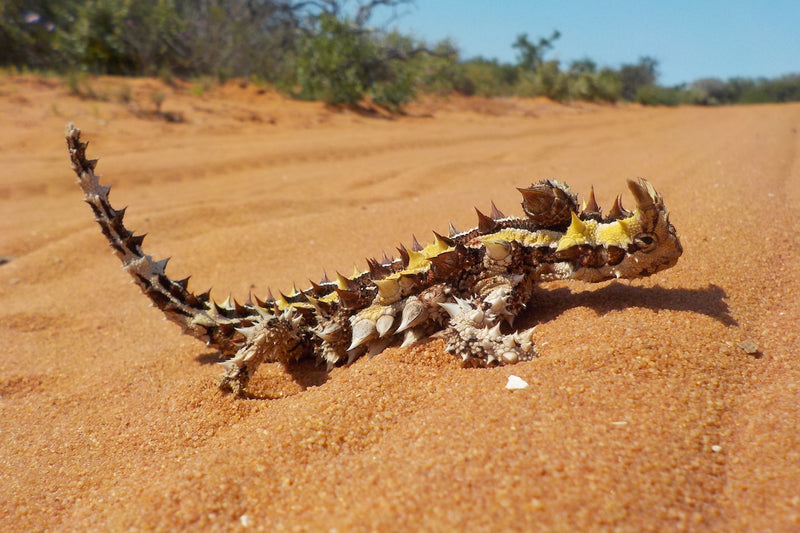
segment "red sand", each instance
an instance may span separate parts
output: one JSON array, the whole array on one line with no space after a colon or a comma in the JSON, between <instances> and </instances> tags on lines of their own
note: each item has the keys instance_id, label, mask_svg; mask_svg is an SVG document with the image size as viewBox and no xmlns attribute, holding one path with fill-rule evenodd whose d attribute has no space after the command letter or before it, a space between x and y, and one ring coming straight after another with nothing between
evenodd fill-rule
<instances>
[{"instance_id":1,"label":"red sand","mask_svg":"<svg viewBox=\"0 0 800 533\"><path fill-rule=\"evenodd\" d=\"M0 255L14 258L0 267L0 519L3 530L282 530L797 531L800 527L800 363L798 352L800 232L800 105L659 109L554 104L541 100L430 100L399 119L333 111L232 84L198 97L148 80L98 80L94 86L112 98L127 83L140 109L149 107L148 93L165 90L164 111L183 112L184 124L136 116L122 103L77 100L55 80L5 76L0 81ZM676 268L632 283L548 284L537 294L529 322L538 322L539 360L504 368L463 370L436 339L410 349L393 349L326 374L308 365L296 383L274 364L260 369L251 388L274 399L240 400L217 392L218 356L165 321L127 279L98 230L69 169L62 132L68 119L80 126L118 207L131 205L126 221L149 236L144 247L156 257L174 256L168 270L176 279L191 274L195 290L213 285L217 298L306 284L326 270L344 272L411 236L475 225L472 205L520 214L517 187L548 176L564 180L583 193L593 184L606 209L629 177L645 176L663 193L686 250ZM512 393L503 387L512 373L528 381L530 388ZM749 356L738 344L750 339L760 352Z\"/></svg>"}]
</instances>

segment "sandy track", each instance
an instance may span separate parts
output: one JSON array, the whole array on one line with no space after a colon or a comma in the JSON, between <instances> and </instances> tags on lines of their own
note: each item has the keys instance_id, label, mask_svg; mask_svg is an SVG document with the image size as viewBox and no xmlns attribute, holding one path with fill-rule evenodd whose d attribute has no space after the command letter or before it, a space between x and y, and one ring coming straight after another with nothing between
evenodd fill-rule
<instances>
[{"instance_id":1,"label":"sandy track","mask_svg":"<svg viewBox=\"0 0 800 533\"><path fill-rule=\"evenodd\" d=\"M203 98L171 92L164 107L184 112L184 125L135 118L119 104L84 102L68 96L55 82L7 77L0 85L0 255L14 258L0 269L0 520L6 530L237 529L457 529L791 531L800 527L799 334L800 106L656 109L558 106L541 101L452 101L418 105L397 121L335 112L232 86ZM550 284L538 293L531 317L542 356L534 362L496 369L461 369L436 340L406 350L394 349L326 374L309 366L295 383L278 368L261 368L252 388L276 400L236 400L216 392L217 356L164 321L128 281L101 237L70 173L61 132L68 118L80 125L118 206L131 205L125 221L148 236L144 246L157 257L173 255L168 271L177 278L192 274L192 288L213 287L218 298L307 284L307 279L365 264L363 259L436 230L474 225L472 205L487 210L491 199L505 212L520 213L517 187L545 177L558 177L584 193L592 183L606 208L630 177L645 176L663 193L686 249L677 267L647 280L593 286ZM510 374L522 376L532 387L512 394L503 388ZM749 356L737 344L748 339L758 343L760 357ZM155 82L144 80L134 87L144 95Z\"/></svg>"}]
</instances>

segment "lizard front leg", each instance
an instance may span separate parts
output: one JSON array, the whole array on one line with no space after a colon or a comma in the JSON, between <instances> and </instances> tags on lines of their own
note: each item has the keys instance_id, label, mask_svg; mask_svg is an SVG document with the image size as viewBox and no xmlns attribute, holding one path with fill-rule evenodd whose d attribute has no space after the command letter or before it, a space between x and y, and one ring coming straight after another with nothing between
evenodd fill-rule
<instances>
[{"instance_id":1,"label":"lizard front leg","mask_svg":"<svg viewBox=\"0 0 800 533\"><path fill-rule=\"evenodd\" d=\"M509 364L532 359L536 354L532 341L533 328L507 334L502 332L501 326L504 321L511 324L516 316L525 306L533 286L532 281L520 275L500 274L480 280L476 285L477 295L469 299L456 298L455 302L439 304L450 314L450 321L443 334L446 345L446 351L460 356L465 365L487 366L493 364Z\"/></svg>"},{"instance_id":2,"label":"lizard front leg","mask_svg":"<svg viewBox=\"0 0 800 533\"><path fill-rule=\"evenodd\" d=\"M447 352L460 356L465 366L486 366L494 364L510 364L533 359L537 354L531 340L534 328L506 334L501 331L501 324L498 320L491 328L487 323L486 314L475 301L458 299L453 303L440 304L451 316L449 324L442 334L445 341Z\"/></svg>"}]
</instances>

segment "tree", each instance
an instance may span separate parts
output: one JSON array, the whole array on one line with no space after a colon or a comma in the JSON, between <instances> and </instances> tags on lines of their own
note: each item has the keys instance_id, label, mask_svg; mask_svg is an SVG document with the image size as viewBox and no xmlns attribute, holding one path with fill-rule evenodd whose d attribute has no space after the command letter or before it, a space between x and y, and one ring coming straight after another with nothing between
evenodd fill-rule
<instances>
[{"instance_id":1,"label":"tree","mask_svg":"<svg viewBox=\"0 0 800 533\"><path fill-rule=\"evenodd\" d=\"M648 56L642 56L637 64L626 64L621 67L618 74L619 79L622 84L620 94L623 99L630 101L635 101L638 90L642 87L654 85L657 79L657 70L658 60Z\"/></svg>"},{"instance_id":2,"label":"tree","mask_svg":"<svg viewBox=\"0 0 800 533\"><path fill-rule=\"evenodd\" d=\"M520 34L512 47L518 50L518 64L521 68L535 72L543 62L545 53L553 48L553 44L561 35L559 31L555 30L549 38L540 38L536 44L530 42L527 34Z\"/></svg>"}]
</instances>

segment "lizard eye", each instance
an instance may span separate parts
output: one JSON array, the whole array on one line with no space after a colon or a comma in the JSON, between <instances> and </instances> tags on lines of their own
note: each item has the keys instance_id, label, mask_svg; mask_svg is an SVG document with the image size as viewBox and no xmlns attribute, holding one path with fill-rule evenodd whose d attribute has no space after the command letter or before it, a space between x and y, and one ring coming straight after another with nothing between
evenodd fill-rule
<instances>
[{"instance_id":1,"label":"lizard eye","mask_svg":"<svg viewBox=\"0 0 800 533\"><path fill-rule=\"evenodd\" d=\"M657 240L654 234L645 233L636 237L635 242L639 247L641 252L648 252L654 249L657 245Z\"/></svg>"}]
</instances>

